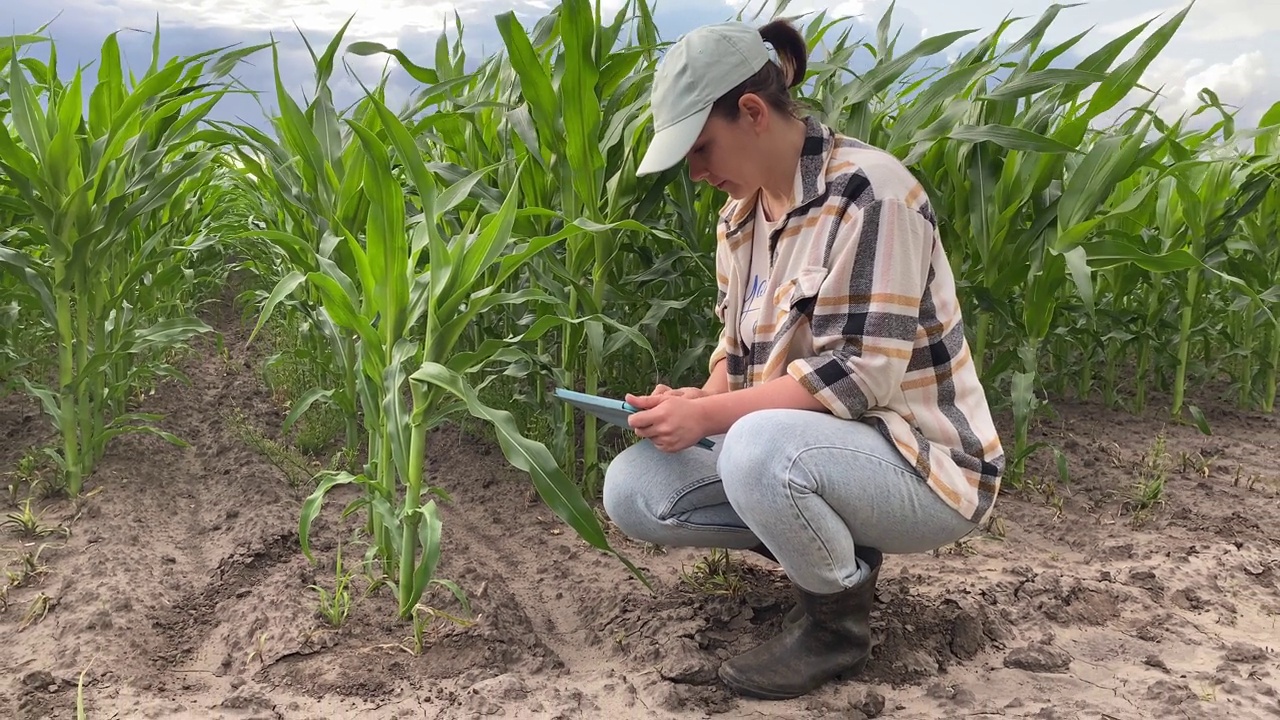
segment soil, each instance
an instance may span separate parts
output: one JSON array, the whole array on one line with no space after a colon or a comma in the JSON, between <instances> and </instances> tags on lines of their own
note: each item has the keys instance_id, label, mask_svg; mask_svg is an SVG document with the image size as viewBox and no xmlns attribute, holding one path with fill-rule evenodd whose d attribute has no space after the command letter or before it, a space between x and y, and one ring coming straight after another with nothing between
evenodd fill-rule
<instances>
[{"instance_id":1,"label":"soil","mask_svg":"<svg viewBox=\"0 0 1280 720\"><path fill-rule=\"evenodd\" d=\"M554 517L496 449L454 427L437 431L429 449L431 475L454 499L441 508L445 542L439 576L455 581L470 595L470 616L443 586L428 599L434 608L473 622L433 621L418 651L386 588L367 593L358 566L365 548L349 541L362 516L340 517L355 491L335 492L314 528L315 565L299 551L298 517L309 487L291 485L285 472L246 440L244 426L275 439L284 414L259 379L261 356L231 309L214 307L208 319L225 335L225 356L209 344L183 361L192 384L164 384L141 403L190 446L177 447L151 435L117 437L79 503L35 494L32 506L44 525L68 530L37 537L0 533L0 556L12 574L38 549L34 572L8 591L0 621L0 712L21 720L74 717L80 687L87 718L704 718L831 718L1280 719L1280 470L1275 466L1280 421L1197 398L1215 433L1165 422L1167 402L1141 418L1086 403L1057 402L1055 417L1032 434L1061 448L1071 476L1064 484L1051 452L1032 459L1037 489L1006 492L990 527L934 554L886 557L873 616L875 646L865 673L792 701L770 702L737 698L717 683L717 664L777 632L791 597L784 575L767 560L734 552L726 574L732 593L685 582L708 557L705 549L652 549L612 533L612 540L655 584L651 594L614 559L591 549ZM26 451L53 440L36 406L14 396L0 402L0 472L11 470ZM319 615L316 585L332 589L340 541L346 568L355 569L350 616L336 630ZM1143 471L1166 477L1159 502L1142 511L1127 501ZM1150 460L1162 433L1167 463Z\"/></svg>"}]
</instances>

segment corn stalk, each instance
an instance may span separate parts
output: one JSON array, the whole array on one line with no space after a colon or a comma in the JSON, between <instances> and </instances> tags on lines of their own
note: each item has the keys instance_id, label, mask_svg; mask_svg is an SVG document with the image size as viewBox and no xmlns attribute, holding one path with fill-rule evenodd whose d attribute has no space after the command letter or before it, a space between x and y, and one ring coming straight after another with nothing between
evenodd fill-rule
<instances>
[{"instance_id":1,"label":"corn stalk","mask_svg":"<svg viewBox=\"0 0 1280 720\"><path fill-rule=\"evenodd\" d=\"M367 491L363 500L381 520L382 533L376 545L389 584L395 586L400 617L410 618L424 591L441 580L434 576L440 550L441 522L434 497L449 497L425 473L429 431L463 409L495 427L505 455L513 465L528 472L546 503L593 546L611 552L602 528L575 485L563 474L545 446L523 436L508 414L481 403L472 379L508 347L525 341L525 337L494 338L472 349L457 346L469 324L479 315L540 299L542 293L533 289L501 293L501 286L537 255L583 229L571 222L559 233L521 241L511 234L521 196L510 191L497 213L475 210L455 237L445 237L446 220L488 168L479 171L442 191L404 122L374 96L370 97L381 132L352 118L345 121L359 139L361 184L370 205L362 243L350 233L342 239L356 267L352 275L325 258L317 258L318 270L306 273L306 283L320 295L324 313L340 328L356 338L360 401L369 435L370 458L363 473L326 472L304 506L300 522L301 547L310 558L309 530L329 490L355 482ZM401 167L419 215L409 217L396 166Z\"/></svg>"},{"instance_id":2,"label":"corn stalk","mask_svg":"<svg viewBox=\"0 0 1280 720\"><path fill-rule=\"evenodd\" d=\"M11 45L6 86L14 132L0 129L0 172L16 193L27 221L19 227L28 247L0 247L0 264L28 285L41 321L55 332L58 375L51 385L40 377L22 377L22 385L39 401L62 437L61 450L49 452L63 473L67 492L75 497L112 438L125 432L149 432L181 445L180 439L155 427L158 415L127 411L126 402L140 382L155 375L158 355L211 328L171 304L156 313L158 296L180 296L188 278L174 268L199 238L182 234L166 215L190 210L173 204L212 162L214 153L198 144L199 124L228 89L220 80L243 58L260 49L252 47L224 53L207 69L217 50L175 59L160 66L158 27L150 67L132 86L126 85L115 33L102 46L96 81L86 113L81 70L65 86L58 79L55 49L51 49L48 64L19 59L16 42Z\"/></svg>"}]
</instances>

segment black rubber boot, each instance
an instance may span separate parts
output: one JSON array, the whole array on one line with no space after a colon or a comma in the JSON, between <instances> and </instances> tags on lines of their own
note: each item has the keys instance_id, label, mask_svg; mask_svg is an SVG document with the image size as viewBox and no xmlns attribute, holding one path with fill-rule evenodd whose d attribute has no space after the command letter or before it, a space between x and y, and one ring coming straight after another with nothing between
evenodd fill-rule
<instances>
[{"instance_id":1,"label":"black rubber boot","mask_svg":"<svg viewBox=\"0 0 1280 720\"><path fill-rule=\"evenodd\" d=\"M786 699L802 696L834 679L856 675L864 669L871 648L870 615L874 602L874 591L882 558L878 550L858 547L857 556L870 566L870 572L858 585L832 595L817 595L799 590L804 615L800 620L786 626L777 636L757 647L722 664L718 672L723 683L739 694L762 699Z\"/></svg>"}]
</instances>

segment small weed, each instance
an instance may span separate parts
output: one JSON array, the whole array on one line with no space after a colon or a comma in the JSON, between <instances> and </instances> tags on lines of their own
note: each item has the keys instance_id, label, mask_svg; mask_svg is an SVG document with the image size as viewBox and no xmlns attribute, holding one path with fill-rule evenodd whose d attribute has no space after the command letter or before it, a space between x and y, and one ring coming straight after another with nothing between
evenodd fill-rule
<instances>
[{"instance_id":1,"label":"small weed","mask_svg":"<svg viewBox=\"0 0 1280 720\"><path fill-rule=\"evenodd\" d=\"M57 468L44 449L30 447L17 462L14 469L6 473L9 504L17 506L25 484L29 496L36 495L43 497L55 497L61 493L62 485Z\"/></svg>"},{"instance_id":2,"label":"small weed","mask_svg":"<svg viewBox=\"0 0 1280 720\"><path fill-rule=\"evenodd\" d=\"M76 705L76 716L77 720L86 720L87 716L85 706L84 689L85 677L93 663L92 659L90 662L80 674L77 682Z\"/></svg>"},{"instance_id":3,"label":"small weed","mask_svg":"<svg viewBox=\"0 0 1280 720\"><path fill-rule=\"evenodd\" d=\"M1212 471L1212 465L1215 458L1211 457L1207 458L1200 452L1189 453L1185 451L1181 451L1179 455L1180 459L1180 473L1186 473L1191 470L1195 474L1203 478L1208 478Z\"/></svg>"},{"instance_id":4,"label":"small weed","mask_svg":"<svg viewBox=\"0 0 1280 720\"><path fill-rule=\"evenodd\" d=\"M264 662L263 659L265 647L270 633L264 631L258 634L256 638L256 647L248 652L246 659L246 665L251 664L256 657L260 664Z\"/></svg>"},{"instance_id":5,"label":"small weed","mask_svg":"<svg viewBox=\"0 0 1280 720\"><path fill-rule=\"evenodd\" d=\"M654 543L646 542L641 550L642 553L647 556L655 556L667 554L667 550L664 546Z\"/></svg>"},{"instance_id":6,"label":"small weed","mask_svg":"<svg viewBox=\"0 0 1280 720\"><path fill-rule=\"evenodd\" d=\"M972 545L978 538L970 536L959 539L950 545L943 546L934 550L931 554L935 557L940 557L949 555L972 556L977 556L980 552Z\"/></svg>"},{"instance_id":7,"label":"small weed","mask_svg":"<svg viewBox=\"0 0 1280 720\"><path fill-rule=\"evenodd\" d=\"M10 571L6 565L5 571L8 587L20 588L43 577L48 571L47 564L40 561L40 555L47 545L41 544L33 550L26 551L20 557L20 568L16 571Z\"/></svg>"},{"instance_id":8,"label":"small weed","mask_svg":"<svg viewBox=\"0 0 1280 720\"><path fill-rule=\"evenodd\" d=\"M340 545L337 552L334 589L332 593L318 585L311 585L310 589L316 590L319 595L319 612L333 627L337 628L343 625L349 613L351 602L349 587L353 574L348 571L344 571L342 561L342 549Z\"/></svg>"},{"instance_id":9,"label":"small weed","mask_svg":"<svg viewBox=\"0 0 1280 720\"><path fill-rule=\"evenodd\" d=\"M30 625L42 621L47 615L50 610L57 604L55 599L41 591L33 600L23 620L18 628L19 631L23 630Z\"/></svg>"},{"instance_id":10,"label":"small weed","mask_svg":"<svg viewBox=\"0 0 1280 720\"><path fill-rule=\"evenodd\" d=\"M412 633L400 647L412 655L420 656L429 644L428 639L433 641L439 633L439 626L433 626L432 622L437 619L442 619L459 627L470 627L477 621L463 618L420 603L414 609L412 615Z\"/></svg>"},{"instance_id":11,"label":"small weed","mask_svg":"<svg viewBox=\"0 0 1280 720\"><path fill-rule=\"evenodd\" d=\"M1280 480L1274 479L1269 479L1263 475L1255 473L1251 474L1246 478L1242 466L1237 465L1233 480L1233 487L1242 487L1249 491L1256 491L1260 486L1263 488L1280 489Z\"/></svg>"},{"instance_id":12,"label":"small weed","mask_svg":"<svg viewBox=\"0 0 1280 720\"><path fill-rule=\"evenodd\" d=\"M991 537L1002 540L1007 537L1007 529L1003 520L999 515L993 514L990 518L987 524L986 531Z\"/></svg>"},{"instance_id":13,"label":"small weed","mask_svg":"<svg viewBox=\"0 0 1280 720\"><path fill-rule=\"evenodd\" d=\"M315 470L301 453L292 447L267 437L238 410L233 410L228 415L228 422L245 444L254 449L282 472L290 486L296 489L305 486L315 474Z\"/></svg>"},{"instance_id":14,"label":"small weed","mask_svg":"<svg viewBox=\"0 0 1280 720\"><path fill-rule=\"evenodd\" d=\"M324 356L316 348L324 342L309 334L309 329L284 315L274 319L264 328L263 339L275 352L264 364L262 374L275 402L282 408L291 409L296 402L318 387L333 387L336 382ZM343 437L346 425L340 408L326 402L317 402L311 406L297 424L293 441L301 452L310 456L319 455L336 440Z\"/></svg>"},{"instance_id":15,"label":"small weed","mask_svg":"<svg viewBox=\"0 0 1280 720\"><path fill-rule=\"evenodd\" d=\"M710 595L724 595L737 598L745 589L741 574L727 550L715 548L689 571L681 570L681 582L698 593Z\"/></svg>"},{"instance_id":16,"label":"small weed","mask_svg":"<svg viewBox=\"0 0 1280 720\"><path fill-rule=\"evenodd\" d=\"M39 516L31 508L31 498L29 497L23 503L20 511L8 513L5 520L0 522L0 528L5 528L11 530L31 539L48 536L57 532L61 532L65 535L70 533L64 526L47 526L42 523Z\"/></svg>"},{"instance_id":17,"label":"small weed","mask_svg":"<svg viewBox=\"0 0 1280 720\"><path fill-rule=\"evenodd\" d=\"M1144 522L1153 508L1163 503L1167 478L1173 462L1166 450L1166 441L1163 431L1157 437L1151 450L1145 454L1139 468L1139 477L1124 505L1125 511L1131 514L1135 525Z\"/></svg>"}]
</instances>

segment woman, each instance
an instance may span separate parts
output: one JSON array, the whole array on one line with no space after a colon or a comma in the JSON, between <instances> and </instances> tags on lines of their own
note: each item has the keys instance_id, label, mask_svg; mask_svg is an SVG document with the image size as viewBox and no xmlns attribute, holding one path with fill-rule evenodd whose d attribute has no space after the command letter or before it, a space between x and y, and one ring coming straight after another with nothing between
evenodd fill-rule
<instances>
[{"instance_id":1,"label":"woman","mask_svg":"<svg viewBox=\"0 0 1280 720\"><path fill-rule=\"evenodd\" d=\"M716 313L724 328L709 361L710 377L702 387L656 389L626 399L640 409L629 422L642 441L620 454L607 468L603 503L613 522L631 537L661 545L750 549L778 562L796 587L798 602L778 636L721 666L720 678L742 695L778 699L803 695L834 678L862 670L870 650L870 616L882 553L923 553L959 540L990 516L1004 466L1002 448L966 342L952 274L939 240L934 213L920 183L892 156L799 115L788 91L804 78L808 53L800 33L781 20L757 29L736 22L703 27L683 37L669 49L656 72L651 101L656 133L637 171L642 174L662 171L686 160L693 180L707 182L729 194L718 224ZM717 441L712 451L692 446L706 435Z\"/></svg>"}]
</instances>

